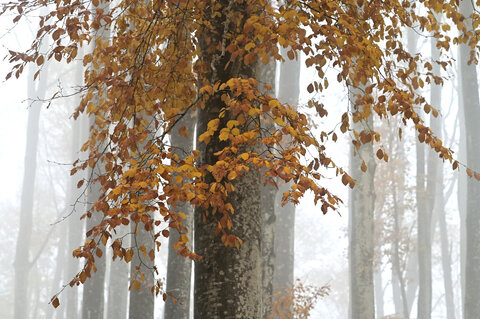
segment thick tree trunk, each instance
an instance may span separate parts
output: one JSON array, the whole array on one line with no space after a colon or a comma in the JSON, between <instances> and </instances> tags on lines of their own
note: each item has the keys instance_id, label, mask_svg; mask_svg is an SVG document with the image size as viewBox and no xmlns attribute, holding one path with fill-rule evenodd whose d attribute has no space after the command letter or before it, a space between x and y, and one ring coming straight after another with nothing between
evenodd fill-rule
<instances>
[{"instance_id":1,"label":"thick tree trunk","mask_svg":"<svg viewBox=\"0 0 480 319\"><path fill-rule=\"evenodd\" d=\"M15 279L14 294L14 319L23 319L27 318L29 302L28 297L28 276L32 265L29 256L31 236L33 228L33 209L35 189L36 165L36 158L38 145L39 127L41 104L37 103L33 103L30 107L28 112L26 145L21 200L21 205L19 219L19 230L17 240L14 264ZM46 91L44 81L40 82L38 88L35 88L34 82L28 81L28 97L34 99L40 95L42 99ZM31 73L29 77L32 78Z\"/></svg>"},{"instance_id":2,"label":"thick tree trunk","mask_svg":"<svg viewBox=\"0 0 480 319\"><path fill-rule=\"evenodd\" d=\"M172 294L176 301L169 297L165 303L164 319L188 319L190 310L190 292L191 284L192 262L190 259L178 255L173 245L180 239L177 231L170 232L168 248L167 284L166 289L168 294ZM193 141L196 118L187 113L178 123L171 136L171 143L174 148L174 152L178 155L180 159L190 155L193 149ZM188 237L193 239L193 209L190 204L179 202L174 210L177 212L182 212L186 214L186 218L182 224L189 229ZM190 135L187 139L178 133L178 128L185 126Z\"/></svg>"},{"instance_id":3,"label":"thick tree trunk","mask_svg":"<svg viewBox=\"0 0 480 319\"><path fill-rule=\"evenodd\" d=\"M350 302L349 317L353 319L375 318L373 274L373 263L374 247L373 243L374 227L374 205L375 201L374 184L374 176L376 164L374 158L373 146L370 142L362 145L359 150L354 151L354 145L351 150L351 163L350 167L351 175L359 184L351 191L349 199L349 242ZM359 132L364 129L373 127L373 120L371 115L366 123L354 123L352 128ZM367 164L367 170L365 173L361 171L362 159ZM354 103L355 99L354 94L350 94L350 98Z\"/></svg>"},{"instance_id":4,"label":"thick tree trunk","mask_svg":"<svg viewBox=\"0 0 480 319\"><path fill-rule=\"evenodd\" d=\"M214 215L202 207L195 210L195 251L204 258L195 264L194 314L196 319L210 318L208 319L261 318L262 290L261 249L261 230L262 218L260 208L260 178L258 170L252 169L240 178L233 181L234 192L230 194L228 200L236 211L231 216L233 226L230 232L243 240L243 244L238 248L225 246L215 232L219 213ZM229 62L229 52L222 52L217 44L227 47L231 38L226 35L234 35L236 31L243 29L242 25L234 26L229 20L244 21L253 13L245 6L255 6L252 2L241 3L222 0L216 2L218 15L211 19L212 29L201 31L199 40L202 51L202 62L211 67L211 73L206 75L210 83L224 82L233 77L249 78L255 76L255 65L247 66L238 61ZM204 109L199 112L197 128L198 136L206 130L208 121L217 118L223 105L220 95L216 94L207 101ZM215 154L227 144L218 140L218 131L208 144L201 143L198 147L200 151L200 164L215 164L217 160ZM219 128L226 124L231 114L227 114L221 119ZM260 151L250 146L240 151ZM211 9L208 5L204 12L210 17ZM211 177L207 177L207 182L211 181Z\"/></svg>"},{"instance_id":5,"label":"thick tree trunk","mask_svg":"<svg viewBox=\"0 0 480 319\"><path fill-rule=\"evenodd\" d=\"M477 318L480 313L480 267L478 266L480 263L480 195L480 183L471 177L466 184L466 227L467 241L466 258L465 281L464 318L469 319ZM480 171L480 125L478 125L480 118L480 106L476 67L468 64L470 48L466 46L461 46L459 56L461 87L465 123L466 145L467 159L466 164L469 168L476 171ZM460 12L466 16L468 16L474 12L471 1L462 1L460 5ZM471 29L471 24L467 22L467 28Z\"/></svg>"},{"instance_id":6,"label":"thick tree trunk","mask_svg":"<svg viewBox=\"0 0 480 319\"><path fill-rule=\"evenodd\" d=\"M106 258L108 258L110 266L109 268L108 285L107 317L109 319L125 319L128 312L128 288L129 284L128 280L129 276L129 266L122 260L117 259L115 260L111 260L111 254L107 254Z\"/></svg>"}]
</instances>

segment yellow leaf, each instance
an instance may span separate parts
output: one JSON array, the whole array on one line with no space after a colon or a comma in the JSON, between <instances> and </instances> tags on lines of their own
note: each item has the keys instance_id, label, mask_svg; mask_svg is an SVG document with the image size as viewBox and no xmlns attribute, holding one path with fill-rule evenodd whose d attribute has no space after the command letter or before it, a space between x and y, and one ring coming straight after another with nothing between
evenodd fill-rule
<instances>
[{"instance_id":1,"label":"yellow leaf","mask_svg":"<svg viewBox=\"0 0 480 319\"><path fill-rule=\"evenodd\" d=\"M187 217L185 213L180 212L176 213L183 219L185 220Z\"/></svg>"},{"instance_id":2,"label":"yellow leaf","mask_svg":"<svg viewBox=\"0 0 480 319\"><path fill-rule=\"evenodd\" d=\"M240 158L244 160L244 161L248 160L249 156L249 154L247 153L242 153L240 156Z\"/></svg>"}]
</instances>

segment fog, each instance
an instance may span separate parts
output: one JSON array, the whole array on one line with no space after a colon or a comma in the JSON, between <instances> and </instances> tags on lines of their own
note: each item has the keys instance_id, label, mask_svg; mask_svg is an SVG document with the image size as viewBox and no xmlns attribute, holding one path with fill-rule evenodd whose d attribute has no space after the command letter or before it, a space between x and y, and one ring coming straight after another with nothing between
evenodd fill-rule
<instances>
[{"instance_id":1,"label":"fog","mask_svg":"<svg viewBox=\"0 0 480 319\"><path fill-rule=\"evenodd\" d=\"M422 117L446 146L452 149L462 169L453 171L450 163L444 162L426 145L420 142L412 125L403 126L398 118L381 119L374 115L369 122L382 137L380 142L358 151L362 157L352 157L352 133L339 134L337 142L326 141L329 155L360 184L352 190L333 171L325 171L323 185L343 200L336 212L323 213L320 207L313 204L313 194L307 192L298 205L280 206L283 184L279 186L281 192L266 199L277 220L271 229L275 236L275 272L271 274L274 290L282 291L301 285L312 290L297 291L297 299L305 298L312 306L309 318L355 318L355 302L375 304L373 318L475 318L465 315L465 304L469 305L469 292L480 279L473 276L480 267L466 252L474 240L476 218L466 222L468 213L479 209L475 205L480 197L476 179L467 176L466 167L472 175L480 168L475 147L480 107L476 67L467 63L469 52L452 45L448 53L457 62L444 70L436 69L445 79L443 86L427 85L417 91L439 111L436 119L422 111ZM103 251L104 268L87 280L92 286L68 286L85 261L72 257L72 252L85 242L85 232L95 224L86 225L85 219L79 220L94 202L77 184L88 177L85 172L70 175L73 162L88 156L79 149L88 137L88 119L81 115L75 121L72 115L79 102L79 90L83 82L82 57L69 64L51 61L44 65L37 81L31 80L38 66L33 66L18 78L1 82L0 133L0 165L3 169L0 197L0 294L0 318L32 319L43 318L85 318L86 298L103 298L103 315L93 312L90 318L128 318L134 303L130 294L134 291L131 265L121 260L112 261L112 250ZM275 83L277 98L310 115L314 134L338 129L342 116L354 103L354 90L335 80L338 70L331 66L325 75L330 81L328 92L309 94L306 88L313 81L318 80L316 71L305 67L305 55L296 60L269 66L276 70ZM2 57L8 54L7 49L25 50L34 38L37 20L23 20L15 29L10 30L12 16L5 15L0 18ZM428 38L405 32L404 44L412 54L421 53L425 58L437 54ZM168 241L163 238L161 247L154 260L158 273L154 276L167 285ZM328 118L319 118L314 109L305 107L312 98L328 103ZM165 318L165 302L160 293L154 300L154 318ZM351 262L356 251L359 259L373 260L372 268L363 273L362 264ZM371 288L351 279L369 274L373 278ZM0 66L2 79L12 68L5 60ZM373 246L371 258L361 252L370 241ZM61 304L55 309L50 302L57 295ZM465 276L469 271L473 282L465 285ZM115 238L129 235L127 226ZM186 309L193 319L193 301ZM388 161L376 152L380 148L388 157ZM372 224L360 229L369 217ZM362 161L366 162L368 169L362 173ZM193 286L193 273L186 284ZM191 267L191 262L184 262L183 267Z\"/></svg>"}]
</instances>

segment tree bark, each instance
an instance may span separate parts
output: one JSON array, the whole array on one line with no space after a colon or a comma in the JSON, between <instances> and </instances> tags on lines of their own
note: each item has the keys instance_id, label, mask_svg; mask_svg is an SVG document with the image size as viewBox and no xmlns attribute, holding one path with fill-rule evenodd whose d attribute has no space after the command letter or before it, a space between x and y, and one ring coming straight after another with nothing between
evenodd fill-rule
<instances>
[{"instance_id":1,"label":"tree bark","mask_svg":"<svg viewBox=\"0 0 480 319\"><path fill-rule=\"evenodd\" d=\"M374 227L374 205L375 201L374 184L374 175L376 166L373 153L373 146L371 143L363 144L357 151L352 145L350 158L351 162L350 168L351 176L359 183L355 188L351 190L349 200L349 246L350 298L349 317L353 319L375 318L374 294L373 273L373 263L374 247L373 243ZM365 129L371 129L373 126L373 120L371 115L365 123L354 123L352 128L359 132ZM354 94L358 91L354 88L350 95L353 110L355 99ZM362 159L366 164L367 170L364 174L361 170ZM353 153L357 153L356 157Z\"/></svg>"},{"instance_id":2,"label":"tree bark","mask_svg":"<svg viewBox=\"0 0 480 319\"><path fill-rule=\"evenodd\" d=\"M260 208L260 175L258 170L252 169L240 178L233 181L234 191L227 200L233 207L235 211L231 216L233 228L228 232L243 239L243 244L238 248L225 246L215 234L218 214L214 215L207 209L200 207L195 210L195 251L204 258L195 264L194 315L196 319L207 318L211 319L260 318L262 301L261 236L262 218ZM230 54L226 51L221 51L219 44L223 43L226 48L238 30L242 30L244 21L255 11L261 10L258 5L251 2L240 3L222 0L215 2L218 8L216 17L209 19L213 28L207 28L200 33L199 41L202 53L201 60L210 70L205 76L212 84L218 81L225 83L228 79L236 77L245 78L255 77L255 65L248 66L237 60L230 63ZM217 118L223 105L224 105L218 93L209 98L204 109L199 111L197 129L197 137L206 130L208 121ZM201 143L198 148L200 152L200 164L214 165L217 160L216 152L227 146L226 142L219 142L217 131L208 144ZM219 128L223 127L231 115L227 114L220 121ZM240 151L260 151L252 146L247 146ZM211 9L208 5L205 10L206 16L211 17ZM206 183L213 181L211 176L207 176ZM230 19L243 22L229 23Z\"/></svg>"},{"instance_id":3,"label":"tree bark","mask_svg":"<svg viewBox=\"0 0 480 319\"><path fill-rule=\"evenodd\" d=\"M465 285L464 314L464 319L477 318L480 313L480 267L477 266L480 264L480 215L479 211L480 203L480 183L472 178L468 178L466 185L466 240L467 244L466 251ZM478 125L480 118L480 106L476 67L473 65L468 65L470 54L470 49L467 45L460 48L459 58L461 85L461 90L465 123L465 131L467 159L466 164L469 168L476 171L480 171L480 125ZM463 15L468 16L474 12L474 9L469 1L462 1L460 4L460 11ZM472 29L471 23L466 21L467 29Z\"/></svg>"},{"instance_id":4,"label":"tree bark","mask_svg":"<svg viewBox=\"0 0 480 319\"><path fill-rule=\"evenodd\" d=\"M271 313L272 298L274 294L273 288L273 284L275 265L275 204L277 191L276 187L270 184L262 182L260 186L261 200L262 224L261 248L262 252L262 317L265 318ZM259 64L257 71L257 77L264 94L270 94L275 91L276 71L276 61L272 60L267 65ZM274 127L272 124L265 124L264 129L268 135ZM270 86L273 90L268 90L263 87L265 84ZM265 149L266 152L270 151Z\"/></svg>"},{"instance_id":5,"label":"tree bark","mask_svg":"<svg viewBox=\"0 0 480 319\"><path fill-rule=\"evenodd\" d=\"M172 298L168 297L165 303L164 319L188 319L190 311L190 292L191 284L192 262L190 259L178 255L174 247L175 242L180 238L178 232L174 231L169 235L168 254L167 279L167 293L172 294L176 301L174 302ZM180 159L191 154L194 146L193 141L196 118L187 113L178 123L171 136L171 143L174 148L174 153L178 155ZM190 204L183 202L179 202L176 207L175 212L182 212L186 214L186 218L182 224L189 229L189 237L193 238L194 229L193 228L193 209ZM178 128L185 126L189 134L189 138L185 138L178 133Z\"/></svg>"}]
</instances>

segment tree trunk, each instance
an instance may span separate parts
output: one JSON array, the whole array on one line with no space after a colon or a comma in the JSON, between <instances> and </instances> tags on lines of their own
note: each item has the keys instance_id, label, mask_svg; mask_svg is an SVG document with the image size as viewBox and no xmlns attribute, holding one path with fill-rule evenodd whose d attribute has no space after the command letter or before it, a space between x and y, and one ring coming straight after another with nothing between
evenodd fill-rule
<instances>
[{"instance_id":1,"label":"tree trunk","mask_svg":"<svg viewBox=\"0 0 480 319\"><path fill-rule=\"evenodd\" d=\"M103 318L104 310L104 298L106 262L104 258L97 258L95 263L97 270L94 274L92 270L91 277L84 282L83 294L82 319L92 319ZM87 205L88 210L91 210L93 205L99 198L102 194L101 187L98 182L90 185L87 194ZM86 230L89 231L93 227L100 224L103 218L103 213L100 211L93 211L91 217L86 220ZM103 173L100 162L93 169L88 171L88 176L99 176ZM90 124L93 125L93 120L90 118Z\"/></svg>"},{"instance_id":2,"label":"tree trunk","mask_svg":"<svg viewBox=\"0 0 480 319\"><path fill-rule=\"evenodd\" d=\"M478 318L480 311L480 267L477 266L480 264L480 215L479 211L480 203L480 183L471 177L466 184L466 227L467 241L466 258L465 281L464 319ZM480 125L478 125L480 118L480 107L476 67L468 64L470 49L468 46L461 46L459 56L461 87L465 124L466 151L467 157L466 165L471 169L476 171L480 171ZM463 15L468 16L474 12L474 9L469 1L462 1L460 4L460 11ZM472 28L471 23L466 21L468 30Z\"/></svg>"},{"instance_id":3,"label":"tree trunk","mask_svg":"<svg viewBox=\"0 0 480 319\"><path fill-rule=\"evenodd\" d=\"M30 107L28 113L27 128L26 147L21 199L21 206L19 218L19 230L17 240L14 264L15 279L14 294L14 319L23 319L27 318L29 302L28 297L28 276L32 265L29 256L31 236L33 229L33 209L35 189L36 165L36 158L38 145L39 127L41 104L33 103ZM35 84L29 80L27 90L29 98L34 99L41 95L40 99L42 99L45 93L45 81L39 82L39 87L35 89ZM32 77L29 71L29 79Z\"/></svg>"},{"instance_id":4,"label":"tree trunk","mask_svg":"<svg viewBox=\"0 0 480 319\"><path fill-rule=\"evenodd\" d=\"M292 291L294 284L294 247L295 215L295 207L291 202L282 207L281 204L281 198L283 193L290 188L291 184L282 184L279 188L275 202L275 213L276 217L275 226L275 267L273 281L273 289L274 293L283 292L281 293ZM299 84L301 67L300 60L291 60L286 56L287 49L282 48L281 52L286 61L280 64L280 75L279 84L277 92L278 98L281 103L286 103L295 108L298 104L299 95L300 89ZM291 317L293 314L291 313L287 316Z\"/></svg>"},{"instance_id":5,"label":"tree trunk","mask_svg":"<svg viewBox=\"0 0 480 319\"><path fill-rule=\"evenodd\" d=\"M261 200L262 224L261 246L262 254L262 318L266 318L271 312L272 298L274 294L273 285L275 266L275 205L277 190L275 186L262 182L260 186ZM274 60L265 65L259 63L257 71L257 77L264 94L270 94L275 91L276 69L276 62ZM269 133L273 129L274 125L270 124L266 124L264 129ZM268 90L262 86L266 84L270 86L273 90Z\"/></svg>"},{"instance_id":6,"label":"tree trunk","mask_svg":"<svg viewBox=\"0 0 480 319\"><path fill-rule=\"evenodd\" d=\"M122 260L111 260L111 254L107 254L109 260L110 268L109 266L108 288L107 315L107 319L125 319L128 312L127 304L128 296L128 290L129 266Z\"/></svg>"},{"instance_id":7,"label":"tree trunk","mask_svg":"<svg viewBox=\"0 0 480 319\"><path fill-rule=\"evenodd\" d=\"M178 255L173 245L179 240L179 232L173 231L169 235L168 254L167 279L166 290L168 294L172 294L175 299L175 303L169 296L165 303L164 319L188 319L190 310L190 292L191 284L192 262L190 259ZM171 143L174 148L174 152L181 159L191 154L194 146L193 141L196 118L187 113L178 123L171 136ZM175 211L186 213L186 218L182 224L189 229L189 237L193 238L194 229L193 228L193 209L190 204L183 202L178 202ZM178 128L185 126L189 134L189 139L182 136L178 133Z\"/></svg>"},{"instance_id":8,"label":"tree trunk","mask_svg":"<svg viewBox=\"0 0 480 319\"><path fill-rule=\"evenodd\" d=\"M241 238L243 242L239 248L225 246L215 232L219 213L215 214L202 207L197 208L195 212L195 252L203 257L195 266L194 314L196 319L260 318L262 301L261 238L261 230L262 218L260 210L260 178L258 170L252 169L239 179L233 180L234 190L227 199L234 209L234 214L230 215L233 226L230 233ZM248 66L237 60L230 63L230 54L226 51L222 52L219 44L227 48L231 39L234 38L237 31L243 29L242 23L255 11L262 9L252 2L240 3L222 0L215 1L217 14L212 19L211 6L206 6L205 13L209 18L213 28L204 30L200 34L199 41L202 53L201 60L210 70L206 77L210 83L225 83L228 79L236 77L245 78L255 77L255 65ZM204 132L209 121L217 118L224 103L218 93L209 98L203 110L199 110L197 129L197 136ZM200 152L200 164L214 165L217 161L216 152L227 146L227 142L220 142L217 131L208 144L201 143L198 148ZM231 114L226 114L220 121L219 130L225 125ZM253 151L260 151L253 146L246 146L238 152ZM237 26L229 22L230 19L240 21ZM206 183L213 182L212 176L207 176Z\"/></svg>"},{"instance_id":9,"label":"tree trunk","mask_svg":"<svg viewBox=\"0 0 480 319\"><path fill-rule=\"evenodd\" d=\"M363 144L357 151L352 145L351 154L351 163L350 167L351 175L358 183L351 191L349 199L349 242L350 302L349 317L353 319L375 318L373 274L374 237L374 205L375 201L374 184L374 175L376 166L373 153L373 146L371 143ZM373 120L370 115L366 123L354 123L352 128L359 132L366 128L373 128ZM367 164L367 170L365 173L361 171L362 159ZM351 102L355 103L354 93L358 93L356 88L350 95ZM353 104L351 110L356 109ZM357 153L355 157L353 153Z\"/></svg>"},{"instance_id":10,"label":"tree trunk","mask_svg":"<svg viewBox=\"0 0 480 319\"><path fill-rule=\"evenodd\" d=\"M143 228L143 223L138 223L131 222L132 239L131 246L136 250L130 263L130 279L132 283L136 279L142 284L138 290L133 287L130 289L129 310L129 319L154 319L154 295L151 290L155 281L153 271L154 261L151 261L148 255L144 255L140 250L140 246L144 246L147 253L152 249L154 249L154 244L153 235L148 231ZM140 270L144 275L144 280L141 279Z\"/></svg>"},{"instance_id":11,"label":"tree trunk","mask_svg":"<svg viewBox=\"0 0 480 319\"><path fill-rule=\"evenodd\" d=\"M384 296L383 283L381 270L380 269L377 271L375 271L374 278L374 288L375 302L376 318L382 318L384 315Z\"/></svg>"}]
</instances>

